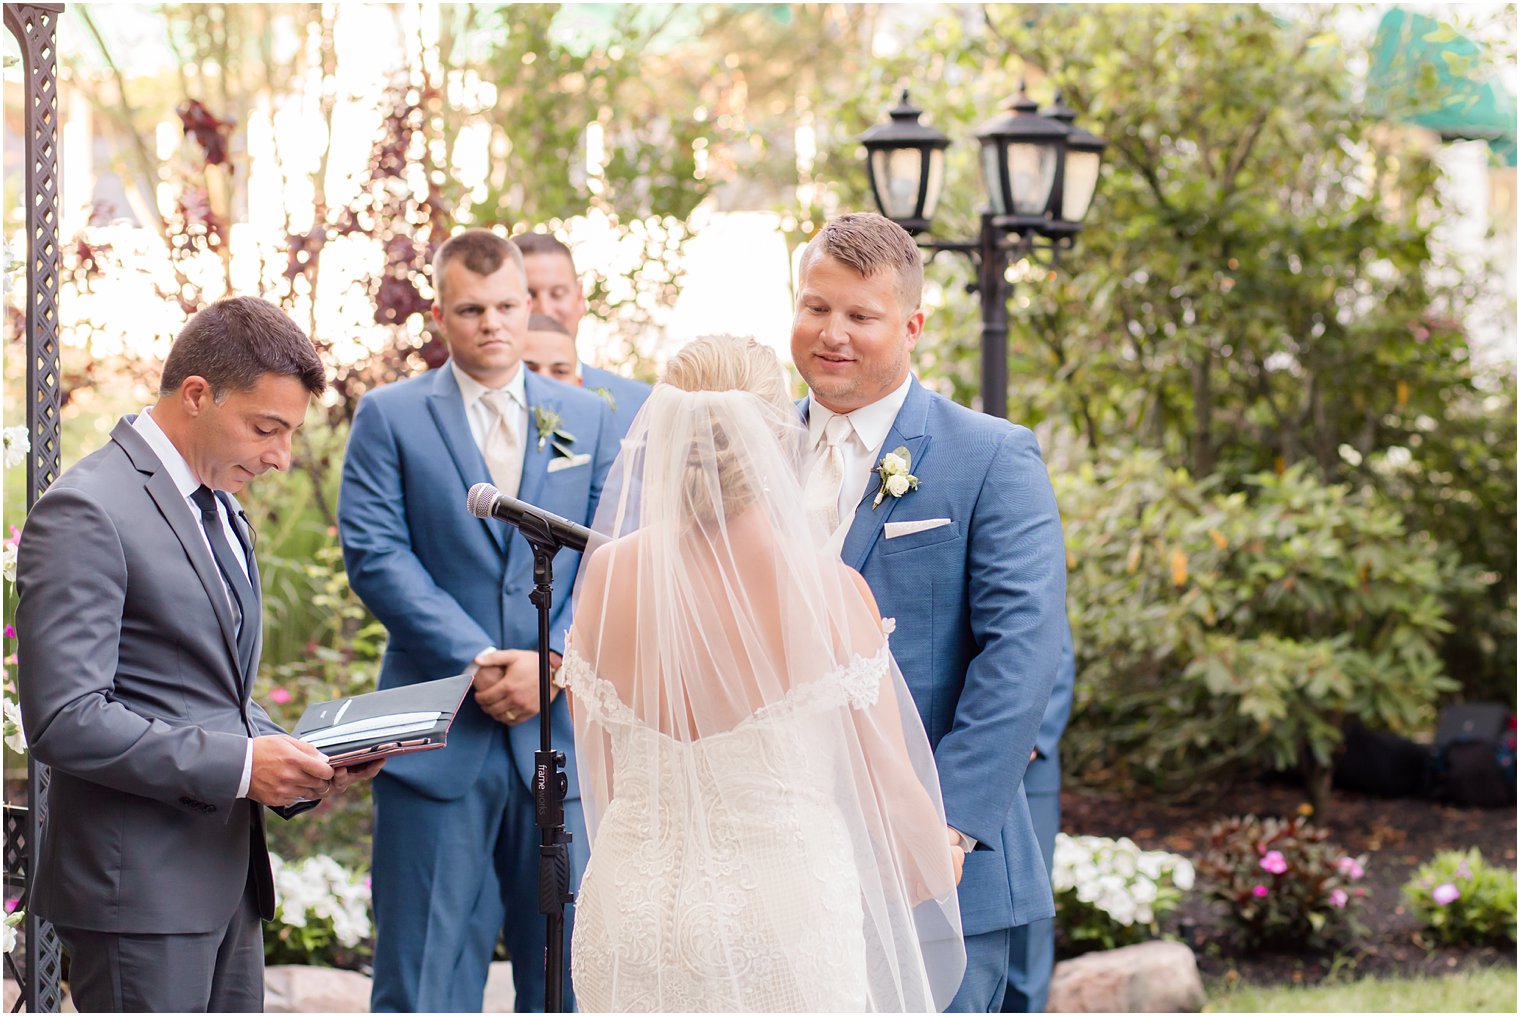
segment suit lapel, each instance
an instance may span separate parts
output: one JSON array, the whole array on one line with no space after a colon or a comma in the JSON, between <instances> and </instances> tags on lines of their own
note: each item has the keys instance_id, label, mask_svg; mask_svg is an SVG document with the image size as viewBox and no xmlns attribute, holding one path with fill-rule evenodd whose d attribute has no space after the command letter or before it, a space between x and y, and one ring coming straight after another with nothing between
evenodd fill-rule
<instances>
[{"instance_id":1,"label":"suit lapel","mask_svg":"<svg viewBox=\"0 0 1520 1016\"><path fill-rule=\"evenodd\" d=\"M519 492L520 499L536 506L543 489L547 475L547 467L555 453L549 441L540 442L533 411L536 406L557 414L563 410L562 401L554 396L548 387L548 382L529 371L525 379L525 393L529 409L522 473ZM562 422L561 426L568 430L568 426Z\"/></svg>"},{"instance_id":2,"label":"suit lapel","mask_svg":"<svg viewBox=\"0 0 1520 1016\"><path fill-rule=\"evenodd\" d=\"M878 506L872 507L881 479L874 472L869 474L866 488L856 508L854 517L841 549L841 558L857 571L861 569L900 499L887 494ZM880 456L894 451L899 447L905 447L910 455L912 472L918 474L932 441L924 429L930 397L915 378L911 382L908 395L883 444Z\"/></svg>"},{"instance_id":3,"label":"suit lapel","mask_svg":"<svg viewBox=\"0 0 1520 1016\"><path fill-rule=\"evenodd\" d=\"M227 594L227 589L207 546L199 524L169 473L141 436L132 427L127 417L122 419L111 435L139 471L149 474L144 481L145 490L180 543L211 603L228 652L234 678L241 670L236 642L236 623Z\"/></svg>"},{"instance_id":4,"label":"suit lapel","mask_svg":"<svg viewBox=\"0 0 1520 1016\"><path fill-rule=\"evenodd\" d=\"M491 476L469 427L462 396L451 369L446 365L435 370L432 377L432 389L426 403L466 489L482 482L491 482ZM488 520L480 520L479 525L485 529L500 551L505 553L507 548L505 527L492 523Z\"/></svg>"}]
</instances>

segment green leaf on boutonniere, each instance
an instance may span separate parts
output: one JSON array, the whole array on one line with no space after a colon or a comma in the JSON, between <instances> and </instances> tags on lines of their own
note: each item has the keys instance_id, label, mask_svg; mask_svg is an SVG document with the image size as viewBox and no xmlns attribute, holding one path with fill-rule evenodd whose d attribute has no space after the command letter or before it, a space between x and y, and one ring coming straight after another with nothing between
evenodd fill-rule
<instances>
[{"instance_id":1,"label":"green leaf on boutonniere","mask_svg":"<svg viewBox=\"0 0 1520 1016\"><path fill-rule=\"evenodd\" d=\"M573 453L570 447L576 438L561 427L562 421L559 413L543 406L533 406L531 410L537 431L537 446L541 451L546 443L550 443L559 456L570 457Z\"/></svg>"},{"instance_id":2,"label":"green leaf on boutonniere","mask_svg":"<svg viewBox=\"0 0 1520 1016\"><path fill-rule=\"evenodd\" d=\"M611 411L615 413L617 410L617 404L615 398L610 390L604 386L600 386L595 389L596 394L602 397L608 404Z\"/></svg>"}]
</instances>

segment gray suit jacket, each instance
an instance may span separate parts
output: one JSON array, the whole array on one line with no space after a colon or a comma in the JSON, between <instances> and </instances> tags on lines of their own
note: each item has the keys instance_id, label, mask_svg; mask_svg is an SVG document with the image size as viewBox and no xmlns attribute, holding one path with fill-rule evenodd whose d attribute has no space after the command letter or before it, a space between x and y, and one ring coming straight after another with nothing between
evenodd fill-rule
<instances>
[{"instance_id":1,"label":"gray suit jacket","mask_svg":"<svg viewBox=\"0 0 1520 1016\"><path fill-rule=\"evenodd\" d=\"M64 473L29 513L19 546L16 614L21 708L30 746L37 760L53 767L46 820L34 863L31 905L37 914L59 925L113 933L202 933L226 926L252 873L264 918L273 916L273 890L260 805L236 798L250 735L282 732L261 707L251 702L238 667L233 611L196 519L161 462L125 417L113 430L110 442Z\"/></svg>"}]
</instances>

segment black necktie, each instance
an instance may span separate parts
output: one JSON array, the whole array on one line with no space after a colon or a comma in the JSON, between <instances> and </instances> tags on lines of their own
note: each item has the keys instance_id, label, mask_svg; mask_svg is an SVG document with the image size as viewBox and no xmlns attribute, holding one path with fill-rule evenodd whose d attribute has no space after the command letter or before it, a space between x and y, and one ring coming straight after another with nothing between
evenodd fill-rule
<instances>
[{"instance_id":1,"label":"black necktie","mask_svg":"<svg viewBox=\"0 0 1520 1016\"><path fill-rule=\"evenodd\" d=\"M240 621L237 631L237 646L242 674L245 682L253 677L255 644L258 626L261 622L261 611L256 594L226 537L217 507L217 498L211 490L203 485L191 494L191 498L200 510L202 525L208 538L216 563L229 590Z\"/></svg>"}]
</instances>

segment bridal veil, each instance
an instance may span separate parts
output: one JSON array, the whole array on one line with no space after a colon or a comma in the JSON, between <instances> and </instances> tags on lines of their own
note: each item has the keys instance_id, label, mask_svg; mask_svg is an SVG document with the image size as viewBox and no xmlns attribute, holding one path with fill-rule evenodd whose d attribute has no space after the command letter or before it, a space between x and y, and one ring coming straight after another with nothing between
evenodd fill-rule
<instances>
[{"instance_id":1,"label":"bridal veil","mask_svg":"<svg viewBox=\"0 0 1520 1016\"><path fill-rule=\"evenodd\" d=\"M964 957L945 821L931 749L889 646L890 619L883 621L863 580L825 549L827 535L803 508L801 477L805 432L785 394L784 374L758 387L731 373L729 363L700 391L660 383L640 411L606 482L593 528L608 540L583 558L563 679L571 690L582 796L593 855L576 909L575 992L587 1008L745 1009L840 1008L858 1011L940 1011L962 981Z\"/></svg>"}]
</instances>

